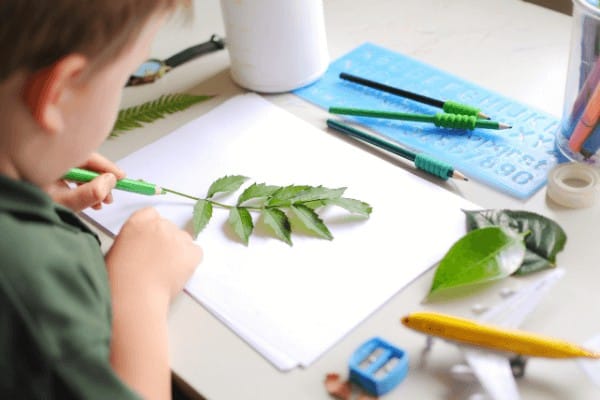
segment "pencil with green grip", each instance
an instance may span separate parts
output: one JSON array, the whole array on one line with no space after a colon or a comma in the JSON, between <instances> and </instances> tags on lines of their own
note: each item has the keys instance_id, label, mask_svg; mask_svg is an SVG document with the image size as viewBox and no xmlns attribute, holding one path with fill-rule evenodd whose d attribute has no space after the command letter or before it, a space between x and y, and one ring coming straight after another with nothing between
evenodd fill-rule
<instances>
[{"instance_id":1,"label":"pencil with green grip","mask_svg":"<svg viewBox=\"0 0 600 400\"><path fill-rule=\"evenodd\" d=\"M167 192L157 185L139 180L130 179L124 178L117 181L115 188L121 190L146 195L151 195L164 194ZM78 168L71 168L63 177L65 180L77 182L88 182L99 176L101 174L96 172Z\"/></svg>"},{"instance_id":2,"label":"pencil with green grip","mask_svg":"<svg viewBox=\"0 0 600 400\"><path fill-rule=\"evenodd\" d=\"M500 122L489 120L479 119L474 116L458 114L443 113L439 113L431 115L425 114L410 113L387 111L340 107L330 107L328 112L335 114L359 116L410 121L432 123L439 127L455 129L465 129L472 130L476 128L495 129L508 129L512 126Z\"/></svg>"},{"instance_id":3,"label":"pencil with green grip","mask_svg":"<svg viewBox=\"0 0 600 400\"><path fill-rule=\"evenodd\" d=\"M387 151L413 162L415 167L441 179L446 180L449 178L456 178L464 180L469 180L463 174L456 170L450 165L425 154L421 153L416 153L382 137L366 132L332 119L327 119L327 126L339 132Z\"/></svg>"}]
</instances>

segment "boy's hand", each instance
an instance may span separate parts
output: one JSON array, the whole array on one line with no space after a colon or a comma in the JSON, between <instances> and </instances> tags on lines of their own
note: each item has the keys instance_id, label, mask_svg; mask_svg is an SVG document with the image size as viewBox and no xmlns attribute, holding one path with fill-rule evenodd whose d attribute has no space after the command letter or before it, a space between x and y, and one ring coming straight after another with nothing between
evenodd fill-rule
<instances>
[{"instance_id":1,"label":"boy's hand","mask_svg":"<svg viewBox=\"0 0 600 400\"><path fill-rule=\"evenodd\" d=\"M134 213L124 225L105 258L111 291L112 311L111 363L117 374L145 399L170 399L170 392L168 342L168 314L170 302L182 288L202 258L202 251L192 240L191 235L181 230L173 223L161 217L154 208L145 208Z\"/></svg>"},{"instance_id":2,"label":"boy's hand","mask_svg":"<svg viewBox=\"0 0 600 400\"><path fill-rule=\"evenodd\" d=\"M121 179L125 177L125 173L118 168L115 164L97 153L93 153L88 161L80 167L101 173L101 175L89 182L77 185L75 188L71 189L64 181L60 180L45 188L48 194L52 197L54 201L67 207L77 212L89 207L96 209L100 209L103 203L109 205L112 201L111 191L114 187L117 179Z\"/></svg>"},{"instance_id":3,"label":"boy's hand","mask_svg":"<svg viewBox=\"0 0 600 400\"><path fill-rule=\"evenodd\" d=\"M202 259L202 249L194 243L191 236L171 222L161 217L154 208L145 208L134 213L124 225L106 256L106 262L112 287L118 292L125 291L138 298L145 298L153 302L157 300L166 305L182 288Z\"/></svg>"}]
</instances>

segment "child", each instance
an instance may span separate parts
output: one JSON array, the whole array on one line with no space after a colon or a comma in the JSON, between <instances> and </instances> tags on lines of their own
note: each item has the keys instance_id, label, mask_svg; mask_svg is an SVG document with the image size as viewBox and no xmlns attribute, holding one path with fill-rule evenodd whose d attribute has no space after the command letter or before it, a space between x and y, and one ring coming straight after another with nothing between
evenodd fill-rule
<instances>
[{"instance_id":1,"label":"child","mask_svg":"<svg viewBox=\"0 0 600 400\"><path fill-rule=\"evenodd\" d=\"M111 202L110 191L124 174L113 164L93 152L110 132L118 110L121 91L132 71L148 57L152 40L164 20L184 0L51 0L2 0L0 4L0 50L4 60L0 64L0 291L0 398L89 399L170 398L166 319L170 300L180 291L203 255L189 235L160 217L154 209L143 209L130 217L104 259L95 236L73 213L89 206L97 208ZM59 178L74 165L105 172L93 181L69 191Z\"/></svg>"}]
</instances>

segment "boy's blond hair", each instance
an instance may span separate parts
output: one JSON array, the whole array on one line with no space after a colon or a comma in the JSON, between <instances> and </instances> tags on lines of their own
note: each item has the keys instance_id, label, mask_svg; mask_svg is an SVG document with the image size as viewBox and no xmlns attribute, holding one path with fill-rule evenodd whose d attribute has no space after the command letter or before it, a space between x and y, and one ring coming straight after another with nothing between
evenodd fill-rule
<instances>
[{"instance_id":1,"label":"boy's blond hair","mask_svg":"<svg viewBox=\"0 0 600 400\"><path fill-rule=\"evenodd\" d=\"M161 11L168 12L180 5L189 5L190 0L0 0L0 53L3 59L0 63L0 82L11 76L15 72L21 70L33 72L52 64L68 54L79 53L88 57L96 63L102 64L120 53L126 46L141 30L150 17Z\"/></svg>"}]
</instances>

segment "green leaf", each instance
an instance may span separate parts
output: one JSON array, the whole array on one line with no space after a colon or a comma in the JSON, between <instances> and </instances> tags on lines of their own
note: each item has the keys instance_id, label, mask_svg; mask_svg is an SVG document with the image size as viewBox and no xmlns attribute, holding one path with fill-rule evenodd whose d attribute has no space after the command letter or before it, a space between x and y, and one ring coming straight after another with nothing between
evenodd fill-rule
<instances>
[{"instance_id":1,"label":"green leaf","mask_svg":"<svg viewBox=\"0 0 600 400\"><path fill-rule=\"evenodd\" d=\"M237 203L238 206L251 199L264 198L270 197L276 191L282 187L278 186L267 185L263 183L258 184L254 183L245 189L239 197Z\"/></svg>"},{"instance_id":2,"label":"green leaf","mask_svg":"<svg viewBox=\"0 0 600 400\"><path fill-rule=\"evenodd\" d=\"M253 222L251 216L249 212L246 208L239 207L235 207L230 210L228 221L229 224L232 228L235 233L246 246L247 246L249 237L252 232L254 227Z\"/></svg>"},{"instance_id":3,"label":"green leaf","mask_svg":"<svg viewBox=\"0 0 600 400\"><path fill-rule=\"evenodd\" d=\"M290 199L290 203L301 203L314 201L319 200L337 199L343 194L346 189L345 187L343 188L332 189L321 186L316 187L311 187L298 193Z\"/></svg>"},{"instance_id":4,"label":"green leaf","mask_svg":"<svg viewBox=\"0 0 600 400\"><path fill-rule=\"evenodd\" d=\"M278 209L274 208L268 208L264 210L262 215L264 223L271 228L276 237L283 241L289 245L292 246L291 235L291 225L288 218L284 212Z\"/></svg>"},{"instance_id":5,"label":"green leaf","mask_svg":"<svg viewBox=\"0 0 600 400\"><path fill-rule=\"evenodd\" d=\"M290 208L306 228L311 232L322 238L330 240L334 238L326 226L316 213L310 208L300 204L296 204L291 206Z\"/></svg>"},{"instance_id":6,"label":"green leaf","mask_svg":"<svg viewBox=\"0 0 600 400\"><path fill-rule=\"evenodd\" d=\"M469 232L455 243L441 260L436 270L430 291L429 297L445 290L470 285L487 282L506 277L515 272L522 263L525 253L525 246L523 242L523 234L518 234L505 228L495 227L486 227Z\"/></svg>"},{"instance_id":7,"label":"green leaf","mask_svg":"<svg viewBox=\"0 0 600 400\"><path fill-rule=\"evenodd\" d=\"M514 274L523 275L543 269L555 267L557 253L563 250L567 239L565 232L556 222L541 215L532 212L515 210L485 210L469 211L463 210L467 217L467 229L472 230L488 226L502 226L520 233L530 232L525 239L525 244L527 248L527 253L522 265Z\"/></svg>"},{"instance_id":8,"label":"green leaf","mask_svg":"<svg viewBox=\"0 0 600 400\"><path fill-rule=\"evenodd\" d=\"M267 204L269 206L289 206L291 203L291 199L301 192L311 188L311 186L303 185L291 185L289 186L282 187L273 194L271 198Z\"/></svg>"},{"instance_id":9,"label":"green leaf","mask_svg":"<svg viewBox=\"0 0 600 400\"><path fill-rule=\"evenodd\" d=\"M192 222L193 228L193 235L195 239L202 230L203 230L210 220L212 216L213 208L211 203L203 199L199 199L195 204L193 210L193 218Z\"/></svg>"},{"instance_id":10,"label":"green leaf","mask_svg":"<svg viewBox=\"0 0 600 400\"><path fill-rule=\"evenodd\" d=\"M363 216L368 218L372 211L372 207L367 203L359 200L348 198L341 197L334 199L328 199L316 200L303 203L302 204L309 208L313 210L329 205L336 206L343 208L350 212L358 215Z\"/></svg>"},{"instance_id":11,"label":"green leaf","mask_svg":"<svg viewBox=\"0 0 600 400\"><path fill-rule=\"evenodd\" d=\"M526 275L530 273L549 268L550 267L554 267L554 265L549 264L548 260L539 256L535 253L526 249L525 257L520 267L512 274L519 276Z\"/></svg>"},{"instance_id":12,"label":"green leaf","mask_svg":"<svg viewBox=\"0 0 600 400\"><path fill-rule=\"evenodd\" d=\"M367 217L372 213L372 207L368 203L358 200L349 198L345 198L341 197L343 198L329 200L328 203L329 204L341 207L352 213Z\"/></svg>"},{"instance_id":13,"label":"green leaf","mask_svg":"<svg viewBox=\"0 0 600 400\"><path fill-rule=\"evenodd\" d=\"M217 193L229 193L238 190L241 186L248 178L244 176L238 175L231 175L222 177L213 182L209 188L207 194L207 198L211 198Z\"/></svg>"},{"instance_id":14,"label":"green leaf","mask_svg":"<svg viewBox=\"0 0 600 400\"><path fill-rule=\"evenodd\" d=\"M214 96L182 94L172 94L160 96L159 98L139 105L123 109L119 111L116 121L110 136L115 138L119 133L137 128L142 127L144 123L150 123L162 118L169 114L185 110L191 106L209 99Z\"/></svg>"},{"instance_id":15,"label":"green leaf","mask_svg":"<svg viewBox=\"0 0 600 400\"><path fill-rule=\"evenodd\" d=\"M321 207L327 206L330 202L332 200L314 200L316 201L312 201L303 203L301 203L305 206L313 210L315 210Z\"/></svg>"}]
</instances>

